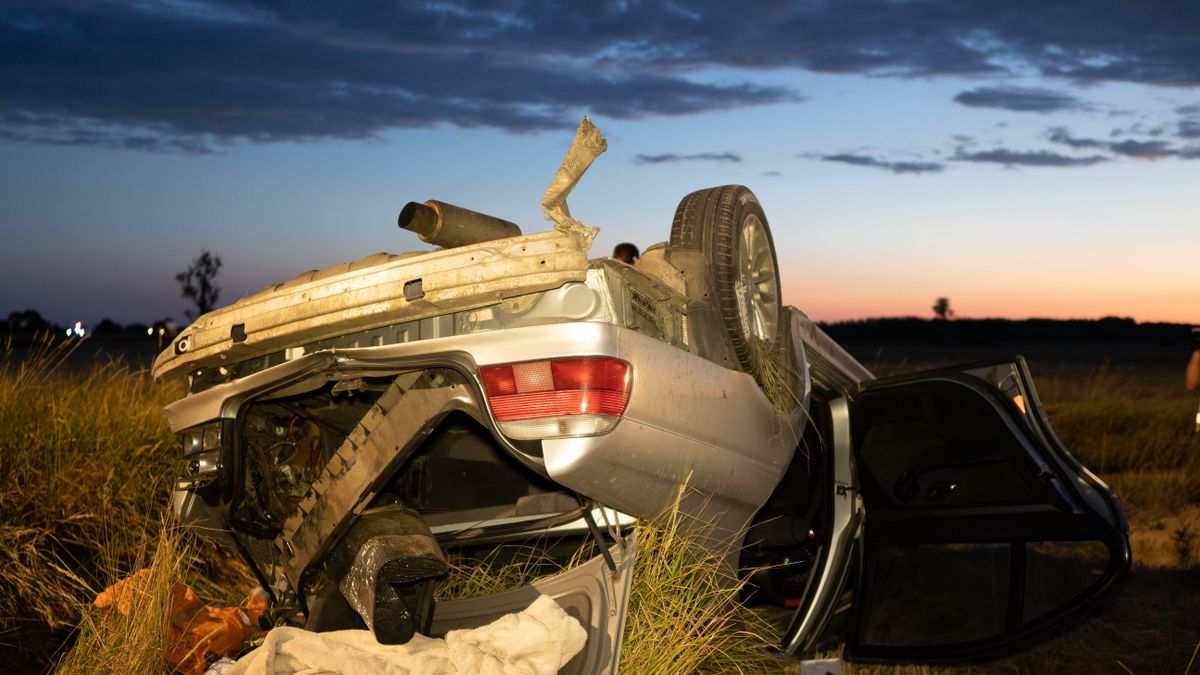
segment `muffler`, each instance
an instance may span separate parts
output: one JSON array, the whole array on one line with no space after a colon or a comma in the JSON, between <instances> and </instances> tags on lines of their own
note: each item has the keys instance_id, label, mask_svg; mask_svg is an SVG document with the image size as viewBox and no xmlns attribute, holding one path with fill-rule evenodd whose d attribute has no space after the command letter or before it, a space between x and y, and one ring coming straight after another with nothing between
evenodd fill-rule
<instances>
[{"instance_id":1,"label":"muffler","mask_svg":"<svg viewBox=\"0 0 1200 675\"><path fill-rule=\"evenodd\" d=\"M416 233L423 241L439 246L451 248L522 235L520 227L514 223L443 202L430 200L424 203L408 202L398 216L398 225L402 228Z\"/></svg>"}]
</instances>

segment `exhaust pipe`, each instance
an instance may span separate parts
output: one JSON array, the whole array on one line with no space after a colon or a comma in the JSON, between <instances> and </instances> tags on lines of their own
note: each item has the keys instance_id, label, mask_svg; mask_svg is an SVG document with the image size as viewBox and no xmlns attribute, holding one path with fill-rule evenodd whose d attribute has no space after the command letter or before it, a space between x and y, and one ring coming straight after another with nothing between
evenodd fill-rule
<instances>
[{"instance_id":1,"label":"exhaust pipe","mask_svg":"<svg viewBox=\"0 0 1200 675\"><path fill-rule=\"evenodd\" d=\"M402 208L398 218L399 227L416 233L422 241L447 248L451 248L522 235L520 227L514 223L439 201L430 200L424 203L410 202Z\"/></svg>"}]
</instances>

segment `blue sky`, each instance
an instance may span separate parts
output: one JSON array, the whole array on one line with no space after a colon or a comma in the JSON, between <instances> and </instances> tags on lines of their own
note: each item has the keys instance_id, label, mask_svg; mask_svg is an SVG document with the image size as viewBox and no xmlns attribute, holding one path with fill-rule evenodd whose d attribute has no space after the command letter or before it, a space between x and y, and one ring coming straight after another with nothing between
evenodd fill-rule
<instances>
[{"instance_id":1,"label":"blue sky","mask_svg":"<svg viewBox=\"0 0 1200 675\"><path fill-rule=\"evenodd\" d=\"M1196 321L1200 131L1200 4L1179 2L877 2L678 5L642 3L277 3L145 1L6 3L0 14L0 271L0 314L32 307L57 322L181 318L186 307L173 276L205 247L221 256L222 304L301 272L380 252L418 249L420 241L395 227L395 215L408 200L440 199L518 222L529 232L548 227L536 205L584 113L591 115L610 143L570 200L574 216L601 229L594 256L627 239L643 246L668 238L674 206L690 190L730 183L747 184L765 206L783 271L785 300L821 320L929 314L934 298L946 295L961 316L1135 317L1140 320Z\"/></svg>"}]
</instances>

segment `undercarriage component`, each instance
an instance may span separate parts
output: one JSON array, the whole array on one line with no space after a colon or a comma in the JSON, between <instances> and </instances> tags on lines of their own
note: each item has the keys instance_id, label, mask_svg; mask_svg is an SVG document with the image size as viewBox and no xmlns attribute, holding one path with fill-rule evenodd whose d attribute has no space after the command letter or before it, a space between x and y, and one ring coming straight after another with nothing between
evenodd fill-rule
<instances>
[{"instance_id":1,"label":"undercarriage component","mask_svg":"<svg viewBox=\"0 0 1200 675\"><path fill-rule=\"evenodd\" d=\"M376 509L360 517L330 554L325 566L335 577L340 575L339 589L347 601L359 615L381 644L402 644L408 642L415 632L427 633L433 617L433 579L446 573L448 568L440 548L421 516L405 506L397 504Z\"/></svg>"},{"instance_id":2,"label":"undercarriage component","mask_svg":"<svg viewBox=\"0 0 1200 675\"><path fill-rule=\"evenodd\" d=\"M285 522L275 541L276 548L283 553L283 570L293 584L298 586L305 571L323 556L353 522L355 516L368 506L381 487L408 458L411 451L434 430L446 414L460 406L461 399L469 395L464 386L454 385L423 389L410 388L421 374L413 373L399 377L370 408L330 459L308 493Z\"/></svg>"},{"instance_id":3,"label":"undercarriage component","mask_svg":"<svg viewBox=\"0 0 1200 675\"><path fill-rule=\"evenodd\" d=\"M451 248L522 235L520 227L514 223L436 200L430 200L424 203L408 202L397 217L399 227L416 233L422 241L446 248Z\"/></svg>"}]
</instances>

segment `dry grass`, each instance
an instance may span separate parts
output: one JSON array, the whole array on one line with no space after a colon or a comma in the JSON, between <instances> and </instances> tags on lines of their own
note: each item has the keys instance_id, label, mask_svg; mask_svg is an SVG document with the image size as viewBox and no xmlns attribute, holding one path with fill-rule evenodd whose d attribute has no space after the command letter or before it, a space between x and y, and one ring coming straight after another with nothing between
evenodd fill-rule
<instances>
[{"instance_id":1,"label":"dry grass","mask_svg":"<svg viewBox=\"0 0 1200 675\"><path fill-rule=\"evenodd\" d=\"M32 619L54 626L76 620L79 604L100 579L92 572L101 553L100 542L119 537L137 541L158 530L158 506L163 503L172 465L171 439L161 408L179 393L174 390L154 386L145 374L111 362L76 377L63 376L56 369L70 352L67 344L46 342L19 363L6 348L0 355L0 561L6 573L0 577L0 623Z\"/></svg>"},{"instance_id":2,"label":"dry grass","mask_svg":"<svg viewBox=\"0 0 1200 675\"><path fill-rule=\"evenodd\" d=\"M768 653L778 640L767 624L742 606L738 599L744 582L723 567L723 551L712 547L708 527L679 512L678 498L673 508L657 518L639 524L633 576L621 655L622 673L762 673L779 671L780 663ZM502 547L482 560L451 560L451 574L437 585L438 599L457 599L494 593L526 585L542 577L565 571L597 554L595 545L588 541L564 562L546 555L541 548L528 546Z\"/></svg>"},{"instance_id":3,"label":"dry grass","mask_svg":"<svg viewBox=\"0 0 1200 675\"><path fill-rule=\"evenodd\" d=\"M445 601L478 597L528 585L539 579L566 571L588 558L584 553L596 550L589 543L582 546L567 562L554 558L547 554L544 549L530 545L513 545L493 548L482 560L459 556L449 556L449 574L436 582L434 594L436 600Z\"/></svg>"},{"instance_id":4,"label":"dry grass","mask_svg":"<svg viewBox=\"0 0 1200 675\"><path fill-rule=\"evenodd\" d=\"M162 408L181 394L177 387L153 384L147 373L111 360L79 373L61 367L76 343L42 339L27 355L18 359L8 345L0 345L0 570L0 663L22 669L44 667L54 647L46 642L60 638L81 619L81 610L103 587L139 568L159 537L168 489L177 471L177 453ZM250 586L226 592L227 585L204 580L210 577L244 579L236 564L207 544L195 542L181 549L189 558L197 591L221 595L207 599L236 603Z\"/></svg>"},{"instance_id":5,"label":"dry grass","mask_svg":"<svg viewBox=\"0 0 1200 675\"><path fill-rule=\"evenodd\" d=\"M61 675L96 675L121 672L136 673L166 673L170 671L165 656L168 646L167 622L169 615L170 590L175 584L183 582L191 557L188 548L192 540L180 528L164 527L151 548L147 543L137 547L134 557L135 567L149 569L148 577L129 594L129 606L127 614L115 610L88 608L83 614L76 643L59 664L57 672Z\"/></svg>"},{"instance_id":6,"label":"dry grass","mask_svg":"<svg viewBox=\"0 0 1200 675\"><path fill-rule=\"evenodd\" d=\"M676 507L639 528L635 565L621 656L621 671L628 673L761 673L778 671L781 665L767 652L778 642L770 627L740 604L737 598L746 580L737 578L723 564L723 550L702 543L708 541L708 525L696 523L679 511L677 496Z\"/></svg>"}]
</instances>

